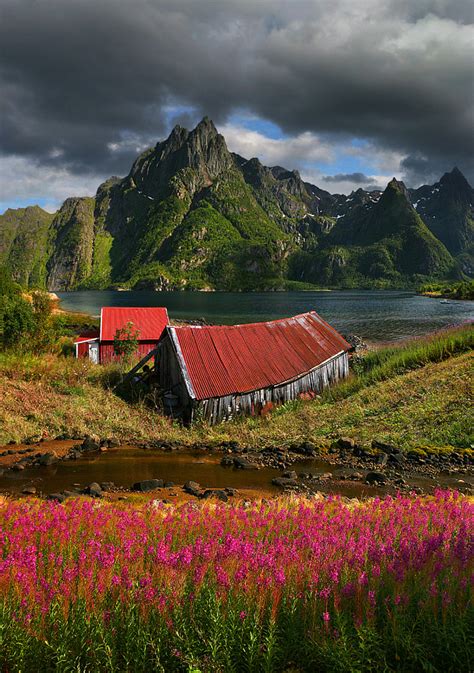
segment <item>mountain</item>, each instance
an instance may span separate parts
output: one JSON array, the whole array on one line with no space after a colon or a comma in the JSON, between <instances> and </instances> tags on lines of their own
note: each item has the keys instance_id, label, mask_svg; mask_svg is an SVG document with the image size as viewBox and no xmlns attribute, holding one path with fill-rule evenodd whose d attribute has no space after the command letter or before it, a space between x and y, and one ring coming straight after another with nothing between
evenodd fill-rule
<instances>
[{"instance_id":1,"label":"mountain","mask_svg":"<svg viewBox=\"0 0 474 673\"><path fill-rule=\"evenodd\" d=\"M444 174L438 183L432 186L424 186L414 190L410 190L410 198L418 213L435 236L444 243L446 247L454 256L458 256L463 270L468 275L474 275L474 191L458 168L454 168L452 172Z\"/></svg>"},{"instance_id":2,"label":"mountain","mask_svg":"<svg viewBox=\"0 0 474 673\"><path fill-rule=\"evenodd\" d=\"M25 208L9 209L0 216L0 265L7 264L10 268L16 280L24 286L39 286L43 287L48 283L46 264L49 254L49 234L53 216L37 206L30 206Z\"/></svg>"},{"instance_id":3,"label":"mountain","mask_svg":"<svg viewBox=\"0 0 474 673\"><path fill-rule=\"evenodd\" d=\"M191 132L177 125L167 139L139 155L126 178L112 177L99 187L95 197L69 198L53 217L37 207L7 211L0 219L0 262L8 265L19 282L61 290L120 286L160 289L212 289L245 290L295 287L295 281L336 286L407 286L425 279L469 276L472 247L472 190L458 169L440 179L438 186L407 190L403 184L393 179L383 192L358 190L347 196L333 195L303 180L298 173L279 166L266 167L256 158L246 159L230 152L211 120L204 118Z\"/></svg>"}]
</instances>

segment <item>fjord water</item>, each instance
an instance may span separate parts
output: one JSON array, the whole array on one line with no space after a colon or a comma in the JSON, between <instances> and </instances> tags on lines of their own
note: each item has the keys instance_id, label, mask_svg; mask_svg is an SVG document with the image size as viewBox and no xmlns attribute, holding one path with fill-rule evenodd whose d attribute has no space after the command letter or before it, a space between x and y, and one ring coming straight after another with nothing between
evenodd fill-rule
<instances>
[{"instance_id":1,"label":"fjord water","mask_svg":"<svg viewBox=\"0 0 474 673\"><path fill-rule=\"evenodd\" d=\"M314 310L344 334L356 334L370 341L396 340L425 334L441 328L474 320L474 301L451 301L447 303L407 291L348 290L344 291L237 293L211 292L99 291L85 291L58 293L64 309L98 315L102 306L166 306L171 319L192 319L205 318L210 324L234 324L276 319Z\"/></svg>"}]
</instances>

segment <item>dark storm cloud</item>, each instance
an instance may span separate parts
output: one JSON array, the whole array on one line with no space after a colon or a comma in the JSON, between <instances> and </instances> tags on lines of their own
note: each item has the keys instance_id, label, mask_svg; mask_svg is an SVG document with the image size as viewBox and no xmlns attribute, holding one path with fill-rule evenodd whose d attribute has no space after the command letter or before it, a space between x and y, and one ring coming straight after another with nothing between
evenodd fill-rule
<instances>
[{"instance_id":1,"label":"dark storm cloud","mask_svg":"<svg viewBox=\"0 0 474 673\"><path fill-rule=\"evenodd\" d=\"M422 157L442 171L456 164L473 179L472 50L472 6L470 0L294 0L290 3L279 0L198 0L1 0L0 43L2 47L2 152L85 173L125 173L140 147L153 143L167 131L172 106L191 106L194 112L189 122L206 113L222 125L231 113L243 108L275 122L290 134L312 131L327 139L366 138L381 150L395 150L409 157ZM405 173L414 184L426 173L426 165L406 160Z\"/></svg>"},{"instance_id":2,"label":"dark storm cloud","mask_svg":"<svg viewBox=\"0 0 474 673\"><path fill-rule=\"evenodd\" d=\"M332 176L325 176L322 178L324 182L330 183L349 182L356 184L367 184L372 182L375 179L360 172L356 172L348 174L339 173Z\"/></svg>"}]
</instances>

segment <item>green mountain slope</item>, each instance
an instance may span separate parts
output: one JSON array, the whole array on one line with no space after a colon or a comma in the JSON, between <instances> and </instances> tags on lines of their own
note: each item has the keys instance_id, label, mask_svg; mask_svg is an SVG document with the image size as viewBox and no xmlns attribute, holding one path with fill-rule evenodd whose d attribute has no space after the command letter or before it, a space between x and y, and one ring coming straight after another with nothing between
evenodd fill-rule
<instances>
[{"instance_id":1,"label":"green mountain slope","mask_svg":"<svg viewBox=\"0 0 474 673\"><path fill-rule=\"evenodd\" d=\"M48 246L50 227L54 216L37 206L31 206L26 208L8 209L0 218L0 265L5 264L9 267L15 280L24 286L45 286L47 281L47 273L46 266L49 255L49 246Z\"/></svg>"},{"instance_id":2,"label":"green mountain slope","mask_svg":"<svg viewBox=\"0 0 474 673\"><path fill-rule=\"evenodd\" d=\"M206 117L191 132L177 125L167 139L139 155L126 178L111 178L99 186L95 198L68 198L54 217L36 207L6 212L0 219L0 262L10 266L17 280L28 286L37 285L56 290L121 286L160 289L196 289L261 290L285 287L290 280L335 286L405 286L429 279L459 278L472 273L472 190L458 170L442 178L438 188L423 187L408 193L403 184L393 180L384 192L358 190L349 196L333 195L302 180L298 172L279 167L267 168L256 157L249 160L229 152L224 139Z\"/></svg>"}]
</instances>

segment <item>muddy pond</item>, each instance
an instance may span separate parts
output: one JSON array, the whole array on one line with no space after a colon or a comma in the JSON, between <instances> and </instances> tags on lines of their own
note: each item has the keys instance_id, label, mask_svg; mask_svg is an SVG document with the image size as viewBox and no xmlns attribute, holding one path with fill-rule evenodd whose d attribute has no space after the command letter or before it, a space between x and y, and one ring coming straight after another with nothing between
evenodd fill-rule
<instances>
[{"instance_id":1,"label":"muddy pond","mask_svg":"<svg viewBox=\"0 0 474 673\"><path fill-rule=\"evenodd\" d=\"M34 487L38 496L77 488L83 488L92 482L113 482L117 488L129 489L135 482L150 479L161 479L165 482L174 482L176 491L188 480L196 481L204 488L218 489L229 488L237 489L243 495L268 497L281 493L281 489L271 483L273 478L281 476L282 470L267 467L251 470L245 470L220 465L222 454L208 453L202 450L189 452L144 450L140 448L125 446L102 453L86 454L75 460L59 461L50 466L28 467L20 471L5 470L0 477L0 492L18 495L26 488ZM335 493L349 497L363 498L397 492L393 486L370 486L362 480L341 479L347 470L341 466L319 458L308 458L292 463L289 468L297 473L310 473L318 480L315 489L324 493ZM466 475L441 473L435 479L422 475L404 475L407 486L421 488L428 493L435 487L455 488L460 477L472 485L472 479ZM44 442L41 446L42 451L49 449ZM325 478L317 479L321 475L329 475Z\"/></svg>"}]
</instances>

